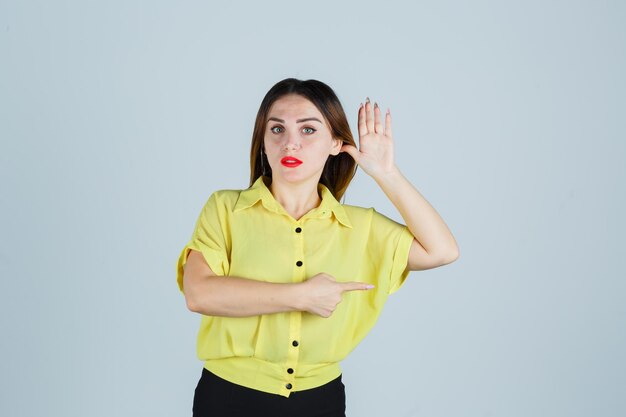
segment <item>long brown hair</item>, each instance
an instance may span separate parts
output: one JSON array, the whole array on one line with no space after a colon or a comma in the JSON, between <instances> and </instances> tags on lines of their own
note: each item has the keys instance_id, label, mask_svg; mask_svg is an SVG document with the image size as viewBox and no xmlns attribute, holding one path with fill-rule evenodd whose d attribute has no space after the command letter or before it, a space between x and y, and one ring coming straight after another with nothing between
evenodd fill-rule
<instances>
[{"instance_id":1,"label":"long brown hair","mask_svg":"<svg viewBox=\"0 0 626 417\"><path fill-rule=\"evenodd\" d=\"M293 78L287 78L277 83L268 91L263 100L258 111L252 137L250 156L250 187L262 174L271 178L272 174L265 152L261 152L270 108L277 99L289 94L297 94L311 101L323 115L330 128L331 134L334 139L341 139L343 143L356 146L343 108L335 92L327 85L317 80L300 80ZM354 159L346 152L341 152L337 155L329 155L319 181L329 189L337 200L342 197L356 172L357 165ZM262 171L265 166L265 173Z\"/></svg>"}]
</instances>

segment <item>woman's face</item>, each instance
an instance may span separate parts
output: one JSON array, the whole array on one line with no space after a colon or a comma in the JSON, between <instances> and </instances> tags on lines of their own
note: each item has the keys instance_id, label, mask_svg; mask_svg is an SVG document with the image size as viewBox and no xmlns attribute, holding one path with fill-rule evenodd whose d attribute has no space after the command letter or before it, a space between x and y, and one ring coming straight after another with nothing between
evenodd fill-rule
<instances>
[{"instance_id":1,"label":"woman's face","mask_svg":"<svg viewBox=\"0 0 626 417\"><path fill-rule=\"evenodd\" d=\"M264 147L272 172L273 178L296 183L315 178L317 182L321 176L324 166L329 155L337 155L340 151L343 141L333 139L329 127L320 111L307 99L299 95L291 94L282 97L274 102L270 108L264 136Z\"/></svg>"}]
</instances>

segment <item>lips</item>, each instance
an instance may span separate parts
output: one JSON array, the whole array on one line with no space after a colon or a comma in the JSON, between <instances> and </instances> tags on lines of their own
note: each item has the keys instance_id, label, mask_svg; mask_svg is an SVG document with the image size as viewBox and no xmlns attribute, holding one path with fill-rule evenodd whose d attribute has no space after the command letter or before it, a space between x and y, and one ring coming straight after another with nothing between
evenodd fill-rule
<instances>
[{"instance_id":1,"label":"lips","mask_svg":"<svg viewBox=\"0 0 626 417\"><path fill-rule=\"evenodd\" d=\"M291 157L285 157L281 159L281 164L287 167L296 167L303 163L299 160L297 158Z\"/></svg>"}]
</instances>

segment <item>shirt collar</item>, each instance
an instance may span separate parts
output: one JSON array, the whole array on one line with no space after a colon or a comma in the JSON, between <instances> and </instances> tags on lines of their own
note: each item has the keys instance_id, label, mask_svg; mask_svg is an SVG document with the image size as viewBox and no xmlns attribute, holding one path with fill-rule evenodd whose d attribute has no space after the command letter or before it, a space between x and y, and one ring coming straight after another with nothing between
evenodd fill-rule
<instances>
[{"instance_id":1,"label":"shirt collar","mask_svg":"<svg viewBox=\"0 0 626 417\"><path fill-rule=\"evenodd\" d=\"M248 208L253 206L260 200L265 208L276 213L281 214L288 215L284 209L275 199L263 180L264 176L260 176L250 188L241 191L240 195L234 208L234 212ZM332 193L325 185L318 183L318 190L322 200L319 206L313 209L302 218L330 218L332 213L336 219L342 224L347 227L352 228L352 225L343 206L336 200Z\"/></svg>"}]
</instances>

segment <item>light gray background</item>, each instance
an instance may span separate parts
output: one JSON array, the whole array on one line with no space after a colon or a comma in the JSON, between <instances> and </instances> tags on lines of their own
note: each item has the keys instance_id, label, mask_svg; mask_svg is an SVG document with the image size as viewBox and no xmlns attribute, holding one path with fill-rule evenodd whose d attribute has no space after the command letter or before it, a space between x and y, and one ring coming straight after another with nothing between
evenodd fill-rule
<instances>
[{"instance_id":1,"label":"light gray background","mask_svg":"<svg viewBox=\"0 0 626 417\"><path fill-rule=\"evenodd\" d=\"M175 264L180 250L189 238L202 205L214 189L247 187L249 172L248 152L254 119L262 97L275 82L290 76L323 80L336 89L356 135L357 105L367 96L392 109L398 167L444 218L458 241L462 256L450 266L410 274L408 283L390 299L376 327L343 364L348 416L622 416L626 414L624 242L626 7L621 1L378 1L253 2L149 1L1 1L0 6L0 269L1 275L0 416L190 416L193 392L203 366L194 353L200 316L188 311L175 283ZM400 222L398 213L372 179L360 169L344 202L375 208Z\"/></svg>"}]
</instances>

